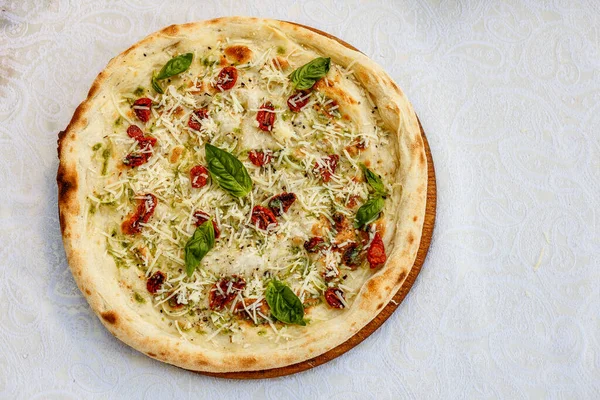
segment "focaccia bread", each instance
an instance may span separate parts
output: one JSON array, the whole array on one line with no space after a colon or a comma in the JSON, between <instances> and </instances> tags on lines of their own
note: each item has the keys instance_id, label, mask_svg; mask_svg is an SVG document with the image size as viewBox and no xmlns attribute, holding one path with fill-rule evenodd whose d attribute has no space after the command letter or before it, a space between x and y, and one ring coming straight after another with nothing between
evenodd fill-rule
<instances>
[{"instance_id":1,"label":"focaccia bread","mask_svg":"<svg viewBox=\"0 0 600 400\"><path fill-rule=\"evenodd\" d=\"M418 123L409 101L381 67L359 52L347 48L336 41L294 24L266 19L232 17L168 27L149 36L112 60L97 78L66 130L60 134L58 175L60 220L68 261L78 286L102 322L117 338L153 358L188 369L209 372L253 371L280 367L307 360L342 344L373 319L385 306L402 285L416 258L424 220L427 186L427 161Z\"/></svg>"}]
</instances>

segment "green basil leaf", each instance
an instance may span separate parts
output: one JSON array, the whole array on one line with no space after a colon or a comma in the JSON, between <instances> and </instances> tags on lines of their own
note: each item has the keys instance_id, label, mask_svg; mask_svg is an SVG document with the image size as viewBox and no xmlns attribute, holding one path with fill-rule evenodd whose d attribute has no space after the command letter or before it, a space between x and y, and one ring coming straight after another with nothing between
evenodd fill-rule
<instances>
[{"instance_id":1,"label":"green basil leaf","mask_svg":"<svg viewBox=\"0 0 600 400\"><path fill-rule=\"evenodd\" d=\"M196 228L195 232L185 245L184 254L187 275L191 277L205 255L214 247L215 241L215 237L213 225L211 220L208 220Z\"/></svg>"},{"instance_id":2,"label":"green basil leaf","mask_svg":"<svg viewBox=\"0 0 600 400\"><path fill-rule=\"evenodd\" d=\"M290 74L290 78L293 83L295 88L299 90L303 90L310 89L315 84L317 80L327 75L330 68L330 58L319 57L300 67Z\"/></svg>"},{"instance_id":3,"label":"green basil leaf","mask_svg":"<svg viewBox=\"0 0 600 400\"><path fill-rule=\"evenodd\" d=\"M282 322L289 324L296 324L304 326L306 325L304 318L304 308L302 303L300 300L289 287L276 279L272 279L269 283L265 292L265 297L273 317Z\"/></svg>"},{"instance_id":4,"label":"green basil leaf","mask_svg":"<svg viewBox=\"0 0 600 400\"><path fill-rule=\"evenodd\" d=\"M378 196L369 200L358 209L355 220L354 225L357 228L361 228L377 219L384 206L384 199Z\"/></svg>"},{"instance_id":5,"label":"green basil leaf","mask_svg":"<svg viewBox=\"0 0 600 400\"><path fill-rule=\"evenodd\" d=\"M225 151L207 143L205 149L207 166L212 176L222 188L234 196L240 198L246 196L252 189L252 181L244 165L233 155Z\"/></svg>"},{"instance_id":6,"label":"green basil leaf","mask_svg":"<svg viewBox=\"0 0 600 400\"><path fill-rule=\"evenodd\" d=\"M366 181L371 187L377 195L385 196L387 193L383 182L380 176L375 173L368 168L362 163L360 165L364 173Z\"/></svg>"},{"instance_id":7,"label":"green basil leaf","mask_svg":"<svg viewBox=\"0 0 600 400\"><path fill-rule=\"evenodd\" d=\"M165 64L156 77L156 80L162 80L174 76L187 70L190 66L192 62L193 58L193 53L187 53L175 57L170 60Z\"/></svg>"},{"instance_id":8,"label":"green basil leaf","mask_svg":"<svg viewBox=\"0 0 600 400\"><path fill-rule=\"evenodd\" d=\"M155 76L153 75L151 82L151 85L152 87L157 93L164 94L164 92Z\"/></svg>"}]
</instances>

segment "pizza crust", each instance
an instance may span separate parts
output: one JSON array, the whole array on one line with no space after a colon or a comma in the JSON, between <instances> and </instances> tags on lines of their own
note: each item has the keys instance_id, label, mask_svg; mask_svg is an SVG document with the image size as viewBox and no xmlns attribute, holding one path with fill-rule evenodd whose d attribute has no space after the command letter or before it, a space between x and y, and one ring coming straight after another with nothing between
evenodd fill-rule
<instances>
[{"instance_id":1,"label":"pizza crust","mask_svg":"<svg viewBox=\"0 0 600 400\"><path fill-rule=\"evenodd\" d=\"M375 317L386 305L402 285L414 263L420 242L425 213L427 186L427 165L424 146L416 116L410 104L403 93L381 67L360 53L345 47L336 41L294 24L275 20L241 17L231 17L181 25L173 25L149 36L110 61L94 82L85 101L79 106L65 131L59 134L58 149L60 162L57 176L60 223L69 264L78 286L101 321L111 333L124 342L151 357L186 369L216 373L222 372L263 370L290 365L315 357L345 342ZM102 113L96 107L108 93L111 79L119 74L126 64L144 60L143 53L184 40L202 40L203 35L224 35L264 40L270 35L276 35L328 57L336 64L347 66L352 63L355 77L369 92L389 130L397 133L396 150L400 160L395 181L401 183L403 190L393 193L390 197L398 212L386 233L388 263L365 283L351 307L337 317L318 325L318 330L307 327L300 336L282 346L265 345L253 346L247 349L236 348L235 352L225 351L205 343L190 343L177 336L161 330L159 326L133 309L108 266L114 267L114 263L100 252L100 239L90 237L86 230L83 213L86 196L86 166L81 156L85 151L82 138L93 129L102 129Z\"/></svg>"}]
</instances>

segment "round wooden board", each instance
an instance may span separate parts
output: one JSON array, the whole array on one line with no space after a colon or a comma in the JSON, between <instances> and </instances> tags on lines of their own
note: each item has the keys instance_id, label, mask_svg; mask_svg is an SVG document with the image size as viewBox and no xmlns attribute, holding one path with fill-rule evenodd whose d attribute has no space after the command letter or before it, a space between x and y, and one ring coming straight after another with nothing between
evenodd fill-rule
<instances>
[{"instance_id":1,"label":"round wooden board","mask_svg":"<svg viewBox=\"0 0 600 400\"><path fill-rule=\"evenodd\" d=\"M430 244L435 223L437 198L435 172L429 145L422 127L419 121L422 136L426 152L428 168L428 184L426 209L420 245L414 264L402 286L387 305L379 314L357 333L345 342L334 348L314 358L295 364L279 368L256 371L247 371L223 373L215 373L199 372L202 374L215 377L230 379L256 379L280 377L304 371L313 368L329 361L343 354L359 344L369 336L387 320L406 296L413 285L424 263ZM347 47L357 51L360 51L344 41L317 29L304 25L296 24L333 39Z\"/></svg>"}]
</instances>

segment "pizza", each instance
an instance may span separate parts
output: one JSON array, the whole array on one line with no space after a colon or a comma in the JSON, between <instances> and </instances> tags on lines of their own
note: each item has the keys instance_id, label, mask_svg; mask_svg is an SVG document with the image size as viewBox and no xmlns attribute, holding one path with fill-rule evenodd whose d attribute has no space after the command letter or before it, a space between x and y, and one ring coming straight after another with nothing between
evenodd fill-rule
<instances>
[{"instance_id":1,"label":"pizza","mask_svg":"<svg viewBox=\"0 0 600 400\"><path fill-rule=\"evenodd\" d=\"M424 220L427 188L427 161L417 118L404 94L377 63L330 38L292 23L265 19L232 17L168 27L150 35L112 60L99 75L58 142L59 168L57 173L60 223L68 262L78 286L106 328L119 339L152 358L192 370L208 372L256 371L292 365L324 353L351 338L383 309L404 282L416 258Z\"/></svg>"}]
</instances>

